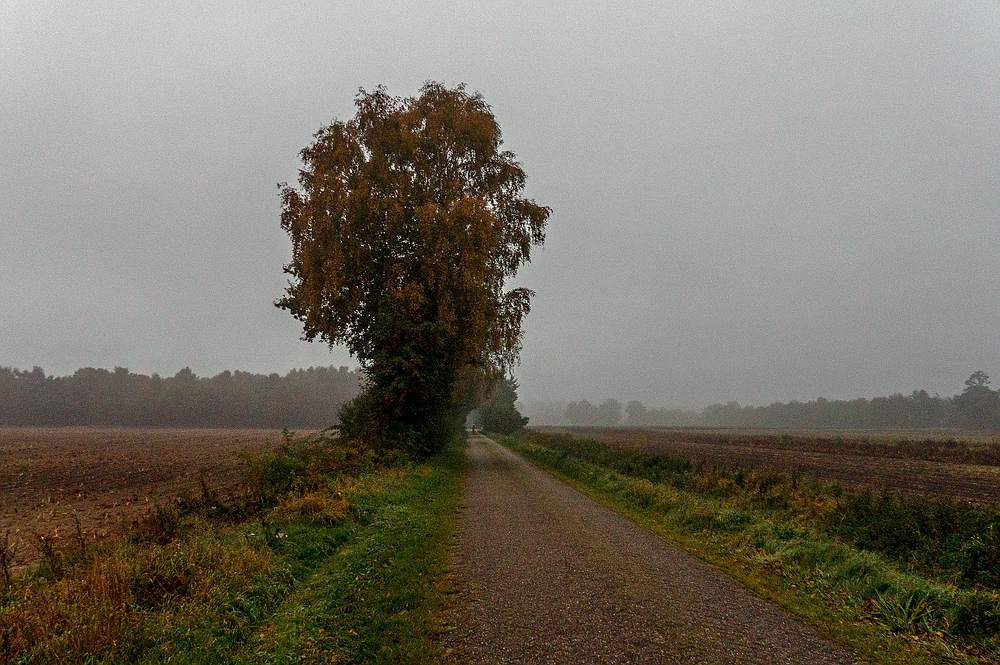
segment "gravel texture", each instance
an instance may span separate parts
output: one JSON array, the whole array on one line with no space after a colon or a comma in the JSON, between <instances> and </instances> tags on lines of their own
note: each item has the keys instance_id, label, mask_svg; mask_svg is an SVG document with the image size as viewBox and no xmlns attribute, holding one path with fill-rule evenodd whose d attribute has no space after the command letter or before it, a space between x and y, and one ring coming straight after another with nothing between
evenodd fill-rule
<instances>
[{"instance_id":1,"label":"gravel texture","mask_svg":"<svg viewBox=\"0 0 1000 665\"><path fill-rule=\"evenodd\" d=\"M457 595L443 642L459 663L817 663L860 663L855 657L819 637L815 631L744 589L719 571L677 549L555 479L488 439L473 436L468 443L465 494L451 576Z\"/></svg>"}]
</instances>

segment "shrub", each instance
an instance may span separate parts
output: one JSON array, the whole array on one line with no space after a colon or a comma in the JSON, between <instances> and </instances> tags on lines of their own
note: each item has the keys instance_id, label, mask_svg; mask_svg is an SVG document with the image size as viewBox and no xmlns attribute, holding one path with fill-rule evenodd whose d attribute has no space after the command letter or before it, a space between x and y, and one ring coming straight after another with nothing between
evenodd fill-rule
<instances>
[{"instance_id":1,"label":"shrub","mask_svg":"<svg viewBox=\"0 0 1000 665\"><path fill-rule=\"evenodd\" d=\"M353 441L330 435L322 435L315 439L301 438L297 439L289 435L278 451L264 453L248 458L244 473L244 482L252 494L251 499L258 507L270 507L276 505L280 499L291 493L300 495L317 490L344 475L355 475L374 469L379 460L379 455ZM382 461L398 464L402 461L397 455L387 454Z\"/></svg>"},{"instance_id":2,"label":"shrub","mask_svg":"<svg viewBox=\"0 0 1000 665\"><path fill-rule=\"evenodd\" d=\"M977 583L982 586L995 589L1000 587L1000 525L997 521L993 521L984 529L980 535L974 536L963 545L959 555L962 578Z\"/></svg>"}]
</instances>

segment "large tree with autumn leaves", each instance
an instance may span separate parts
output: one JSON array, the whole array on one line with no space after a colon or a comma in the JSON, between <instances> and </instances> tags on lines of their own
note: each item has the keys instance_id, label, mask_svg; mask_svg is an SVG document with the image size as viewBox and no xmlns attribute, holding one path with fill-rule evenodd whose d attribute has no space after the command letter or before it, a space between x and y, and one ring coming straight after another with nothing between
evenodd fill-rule
<instances>
[{"instance_id":1,"label":"large tree with autumn leaves","mask_svg":"<svg viewBox=\"0 0 1000 665\"><path fill-rule=\"evenodd\" d=\"M404 447L422 455L438 450L461 423L477 388L488 387L505 377L517 361L521 345L521 325L533 293L525 288L506 289L506 283L530 258L531 247L543 244L545 225L550 209L522 196L526 175L512 153L502 149L501 130L482 95L430 82L413 98L392 97L383 87L357 94L355 117L323 127L301 154L304 164L297 189L283 184L281 224L292 240L293 255L285 270L291 277L285 296L276 303L301 321L306 339L346 345L367 374L367 389L341 413L342 432L378 446Z\"/></svg>"}]
</instances>

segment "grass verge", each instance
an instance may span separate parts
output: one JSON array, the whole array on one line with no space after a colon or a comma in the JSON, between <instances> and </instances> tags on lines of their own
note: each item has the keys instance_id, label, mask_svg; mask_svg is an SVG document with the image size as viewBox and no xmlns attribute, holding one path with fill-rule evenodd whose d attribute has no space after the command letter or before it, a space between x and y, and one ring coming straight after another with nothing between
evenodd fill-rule
<instances>
[{"instance_id":1,"label":"grass verge","mask_svg":"<svg viewBox=\"0 0 1000 665\"><path fill-rule=\"evenodd\" d=\"M951 567L927 573L926 552L914 554L910 562L904 553L865 549L843 537L844 516L859 508L871 511L878 501L846 495L838 486L763 469L731 470L699 467L683 459L612 448L598 442L531 433L499 439L518 453L653 532L721 568L758 593L814 625L823 634L875 663L1000 663L1000 594L978 580L956 580ZM900 515L899 505L886 498L886 515Z\"/></svg>"},{"instance_id":2,"label":"grass verge","mask_svg":"<svg viewBox=\"0 0 1000 665\"><path fill-rule=\"evenodd\" d=\"M439 663L443 658L435 616L444 602L443 580L461 486L461 453L457 446L423 464L380 458L331 438L312 441L289 439L281 451L250 459L248 479L252 491L231 501L220 501L205 489L203 496L154 512L128 535L98 550L51 554L38 568L0 588L0 663L250 663Z\"/></svg>"}]
</instances>

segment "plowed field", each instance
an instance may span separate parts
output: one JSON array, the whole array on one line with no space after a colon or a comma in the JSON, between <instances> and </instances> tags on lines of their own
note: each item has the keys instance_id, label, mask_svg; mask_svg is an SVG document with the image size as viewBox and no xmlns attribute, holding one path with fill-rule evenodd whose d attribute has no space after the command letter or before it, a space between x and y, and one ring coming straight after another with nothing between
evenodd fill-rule
<instances>
[{"instance_id":1,"label":"plowed field","mask_svg":"<svg viewBox=\"0 0 1000 665\"><path fill-rule=\"evenodd\" d=\"M221 496L235 492L240 481L241 451L258 451L279 446L283 436L279 430L75 428L0 428L0 537L8 531L16 549L16 568L22 568L39 557L38 536L55 537L58 544L77 540L76 518L87 542L99 542L158 505L167 506L183 494L200 495L202 478L209 489Z\"/></svg>"},{"instance_id":2,"label":"plowed field","mask_svg":"<svg viewBox=\"0 0 1000 665\"><path fill-rule=\"evenodd\" d=\"M687 436L679 430L664 431L618 428L538 428L550 432L560 431L574 436L594 439L615 446L678 456L695 462L730 467L767 467L792 472L801 472L850 487L894 490L912 495L939 497L955 497L981 503L1000 501L1000 467L995 466L915 459L898 455L899 451L864 442L853 445L849 439L831 439L828 450L815 440L801 445L789 444L788 437L780 434L747 436L736 432L728 443L717 432L706 438L703 432L693 431Z\"/></svg>"}]
</instances>

